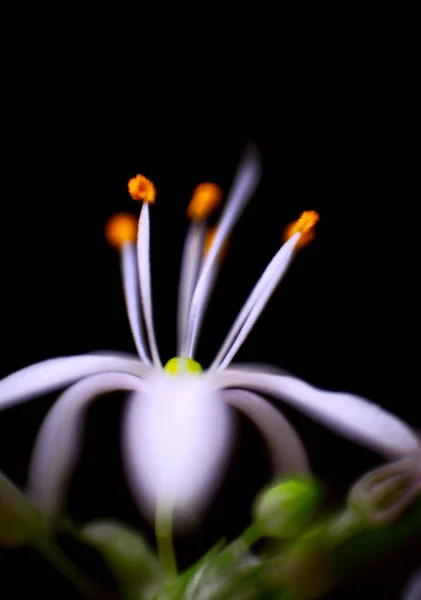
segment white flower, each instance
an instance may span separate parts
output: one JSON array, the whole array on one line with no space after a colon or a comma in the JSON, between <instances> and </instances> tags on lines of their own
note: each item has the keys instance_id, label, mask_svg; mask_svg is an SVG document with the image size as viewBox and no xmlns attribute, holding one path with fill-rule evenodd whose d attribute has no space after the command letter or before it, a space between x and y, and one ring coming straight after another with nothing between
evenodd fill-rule
<instances>
[{"instance_id":1,"label":"white flower","mask_svg":"<svg viewBox=\"0 0 421 600\"><path fill-rule=\"evenodd\" d=\"M209 369L204 372L193 358L204 312L218 271L218 258L230 232L259 180L259 163L254 150L248 150L242 162L208 252L203 252L207 215L219 199L219 191L212 183L199 186L188 210L192 222L186 239L181 270L178 315L178 357L162 366L154 333L149 254L149 205L155 198L154 185L141 175L130 181L129 190L134 198L143 200L137 235L130 215L120 215L111 220L107 232L109 240L120 248L126 305L138 357L121 354L92 354L51 359L25 368L0 381L0 408L5 408L72 384L59 398L47 415L38 435L29 469L29 493L49 518L54 517L61 507L62 495L78 455L86 410L90 402L100 395L119 390L132 392L125 415L122 435L125 466L129 483L140 506L151 517L159 503L171 506L180 518L198 517L211 498L221 476L232 438L230 406L243 411L260 430L269 447L275 472L290 473L308 470L308 463L304 449L295 431L275 407L256 392L287 403L344 436L378 452L389 459L412 454L418 447L417 437L408 425L370 401L354 395L321 390L271 367L229 366L289 266L297 246L312 235L312 227L317 219L316 213L306 213L292 226L288 239L274 257L253 289Z\"/></svg>"}]
</instances>

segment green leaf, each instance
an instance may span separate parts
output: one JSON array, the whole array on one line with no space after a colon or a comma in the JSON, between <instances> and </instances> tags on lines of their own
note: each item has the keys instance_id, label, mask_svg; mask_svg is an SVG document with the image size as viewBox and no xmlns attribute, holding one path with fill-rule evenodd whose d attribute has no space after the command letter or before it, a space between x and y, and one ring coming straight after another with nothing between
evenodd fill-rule
<instances>
[{"instance_id":1,"label":"green leaf","mask_svg":"<svg viewBox=\"0 0 421 600\"><path fill-rule=\"evenodd\" d=\"M119 583L134 590L138 589L144 595L138 597L152 597L152 593L156 593L162 578L162 570L157 558L146 542L136 530L116 521L105 520L90 523L82 529L81 538L87 543L97 549Z\"/></svg>"},{"instance_id":2,"label":"green leaf","mask_svg":"<svg viewBox=\"0 0 421 600\"><path fill-rule=\"evenodd\" d=\"M15 486L0 471L0 546L7 547L17 547L25 544L44 531L44 520L43 515L39 509Z\"/></svg>"}]
</instances>

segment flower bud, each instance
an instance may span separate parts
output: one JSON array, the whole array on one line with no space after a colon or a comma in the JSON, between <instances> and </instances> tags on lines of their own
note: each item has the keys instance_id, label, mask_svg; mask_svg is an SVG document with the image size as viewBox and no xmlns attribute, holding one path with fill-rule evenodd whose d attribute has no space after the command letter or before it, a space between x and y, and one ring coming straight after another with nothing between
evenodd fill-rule
<instances>
[{"instance_id":1,"label":"flower bud","mask_svg":"<svg viewBox=\"0 0 421 600\"><path fill-rule=\"evenodd\" d=\"M254 517L262 533L267 536L284 539L294 537L310 522L321 502L323 495L321 485L316 481L308 477L296 477L284 481L262 492L258 497L254 507Z\"/></svg>"},{"instance_id":2,"label":"flower bud","mask_svg":"<svg viewBox=\"0 0 421 600\"><path fill-rule=\"evenodd\" d=\"M348 499L349 507L356 511L365 522L372 526L384 526L392 522L404 512L421 492L421 474L418 465L415 460L408 458L383 466L368 473L359 480L351 489Z\"/></svg>"}]
</instances>

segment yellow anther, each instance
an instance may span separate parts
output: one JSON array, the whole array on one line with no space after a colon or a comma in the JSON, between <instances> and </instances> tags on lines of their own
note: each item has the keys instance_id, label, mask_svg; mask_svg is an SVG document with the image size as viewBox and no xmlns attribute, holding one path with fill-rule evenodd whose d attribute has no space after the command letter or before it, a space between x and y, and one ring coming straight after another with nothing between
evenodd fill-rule
<instances>
[{"instance_id":1,"label":"yellow anther","mask_svg":"<svg viewBox=\"0 0 421 600\"><path fill-rule=\"evenodd\" d=\"M216 184L210 183L200 183L195 189L193 195L189 204L187 214L190 219L195 220L204 220L220 205L222 198L222 191Z\"/></svg>"},{"instance_id":2,"label":"yellow anther","mask_svg":"<svg viewBox=\"0 0 421 600\"><path fill-rule=\"evenodd\" d=\"M137 235L137 219L132 214L126 213L120 213L111 217L108 221L105 228L105 235L107 240L110 245L120 250L124 244L128 242L135 242Z\"/></svg>"},{"instance_id":3,"label":"yellow anther","mask_svg":"<svg viewBox=\"0 0 421 600\"><path fill-rule=\"evenodd\" d=\"M149 180L141 174L137 174L136 177L130 179L128 183L128 188L130 196L135 200L143 201L147 203L154 203L156 195L156 190L154 184Z\"/></svg>"},{"instance_id":4,"label":"yellow anther","mask_svg":"<svg viewBox=\"0 0 421 600\"><path fill-rule=\"evenodd\" d=\"M315 237L314 228L320 217L316 211L304 211L299 219L289 224L286 228L284 234L284 241L289 239L299 231L301 235L295 247L303 247L312 241Z\"/></svg>"},{"instance_id":5,"label":"yellow anther","mask_svg":"<svg viewBox=\"0 0 421 600\"><path fill-rule=\"evenodd\" d=\"M217 227L209 227L207 229L204 243L203 254L205 258L212 245L217 231ZM221 249L219 253L218 260L222 261L226 258L229 248L229 240L226 240L223 244Z\"/></svg>"}]
</instances>

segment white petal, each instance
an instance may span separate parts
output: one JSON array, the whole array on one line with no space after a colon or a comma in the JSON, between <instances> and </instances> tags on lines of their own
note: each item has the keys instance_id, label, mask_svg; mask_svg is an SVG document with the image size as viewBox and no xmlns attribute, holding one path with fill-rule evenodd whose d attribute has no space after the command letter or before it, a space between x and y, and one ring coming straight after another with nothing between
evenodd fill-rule
<instances>
[{"instance_id":1,"label":"white petal","mask_svg":"<svg viewBox=\"0 0 421 600\"><path fill-rule=\"evenodd\" d=\"M285 417L266 400L260 396L249 391L232 389L221 392L222 399L241 411L252 420L261 433L269 449L275 474L286 475L310 471L305 449L298 435L295 430Z\"/></svg>"},{"instance_id":2,"label":"white petal","mask_svg":"<svg viewBox=\"0 0 421 600\"><path fill-rule=\"evenodd\" d=\"M421 600L421 567L412 574L410 580L406 585L404 589L403 593L400 600Z\"/></svg>"},{"instance_id":3,"label":"white petal","mask_svg":"<svg viewBox=\"0 0 421 600\"><path fill-rule=\"evenodd\" d=\"M29 470L28 492L30 497L39 507L49 520L55 517L61 508L63 496L69 479L79 455L83 433L84 420L88 406L97 396L119 390L144 390L145 383L136 376L125 373L106 373L90 376L75 384L63 393L47 414L38 433L31 458Z\"/></svg>"},{"instance_id":4,"label":"white petal","mask_svg":"<svg viewBox=\"0 0 421 600\"><path fill-rule=\"evenodd\" d=\"M338 433L381 454L392 458L411 454L419 450L419 441L410 427L400 419L367 399L346 393L325 391L312 386L299 379L293 377L254 372L236 371L231 368L225 371L217 372L212 377L220 388L234 387L256 390L281 399Z\"/></svg>"},{"instance_id":5,"label":"white petal","mask_svg":"<svg viewBox=\"0 0 421 600\"><path fill-rule=\"evenodd\" d=\"M226 240L235 224L255 190L260 176L260 164L259 157L255 148L249 147L246 152L236 174L227 202L216 229L216 233L209 251L206 256L192 299L188 320L186 340L188 348L196 346L196 340L191 339L193 335L198 333L198 328L195 324L196 319L202 311L202 306L206 303L208 294L213 287L207 284L207 280Z\"/></svg>"},{"instance_id":6,"label":"white petal","mask_svg":"<svg viewBox=\"0 0 421 600\"><path fill-rule=\"evenodd\" d=\"M35 396L45 394L70 384L77 380L92 374L110 371L131 373L143 378L151 368L143 364L137 358L131 359L125 355L109 354L92 354L55 358L40 362L17 371L0 381L0 410L26 401Z\"/></svg>"},{"instance_id":7,"label":"white petal","mask_svg":"<svg viewBox=\"0 0 421 600\"><path fill-rule=\"evenodd\" d=\"M152 293L151 284L150 247L150 232L149 205L145 202L142 207L139 222L137 248L141 298L146 328L153 361L155 366L162 366L159 355L155 334L153 319Z\"/></svg>"},{"instance_id":8,"label":"white petal","mask_svg":"<svg viewBox=\"0 0 421 600\"><path fill-rule=\"evenodd\" d=\"M139 291L136 252L136 246L130 242L123 245L121 253L121 267L123 279L124 294L129 321L132 333L138 353L142 361L148 364L151 362L145 345L143 332L139 299Z\"/></svg>"},{"instance_id":9,"label":"white petal","mask_svg":"<svg viewBox=\"0 0 421 600\"><path fill-rule=\"evenodd\" d=\"M157 501L172 506L176 525L189 526L201 518L202 512L207 506L220 480L230 447L231 429L231 410L216 393L211 394L203 376L173 376L161 374L151 381L147 396L131 396L125 415L122 436L127 476L135 498L150 519L154 518Z\"/></svg>"}]
</instances>

